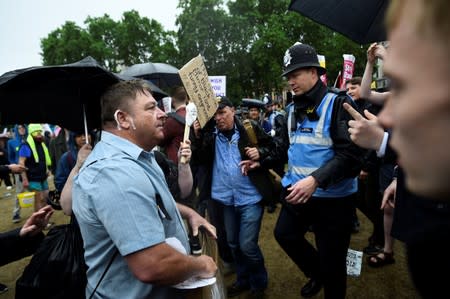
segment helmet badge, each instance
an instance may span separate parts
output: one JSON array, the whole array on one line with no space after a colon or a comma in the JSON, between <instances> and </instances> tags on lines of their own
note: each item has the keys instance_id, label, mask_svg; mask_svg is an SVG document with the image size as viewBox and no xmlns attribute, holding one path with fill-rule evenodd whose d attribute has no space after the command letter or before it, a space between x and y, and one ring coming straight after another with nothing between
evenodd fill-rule
<instances>
[{"instance_id":1,"label":"helmet badge","mask_svg":"<svg viewBox=\"0 0 450 299\"><path fill-rule=\"evenodd\" d=\"M290 51L290 49L288 49L285 53L284 60L283 58L284 64L285 68L286 67L290 64L291 64L292 57Z\"/></svg>"}]
</instances>

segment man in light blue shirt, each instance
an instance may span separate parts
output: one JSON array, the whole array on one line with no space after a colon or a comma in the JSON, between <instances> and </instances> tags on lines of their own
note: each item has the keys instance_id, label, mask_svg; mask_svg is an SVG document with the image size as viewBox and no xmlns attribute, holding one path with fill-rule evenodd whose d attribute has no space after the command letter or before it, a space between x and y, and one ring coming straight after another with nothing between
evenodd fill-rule
<instances>
[{"instance_id":1,"label":"man in light blue shirt","mask_svg":"<svg viewBox=\"0 0 450 299\"><path fill-rule=\"evenodd\" d=\"M88 282L86 290L86 297L90 296L96 287L94 298L183 298L183 292L170 287L192 277L206 278L215 276L217 266L211 258L203 255L196 257L183 254L165 242L169 238L177 238L186 252L190 252L188 239L182 216L186 219L192 228L193 234L197 234L199 226L203 226L215 237L215 229L203 218L191 209L175 202L168 188L162 171L155 161L152 149L163 137L163 126L166 116L158 107L149 87L143 80L133 80L118 83L108 89L101 98L103 130L101 140L95 147L75 178L73 188L73 211L79 223L84 242ZM112 259L112 264L101 281L101 276ZM113 258L116 251L120 253Z\"/></svg>"}]
</instances>

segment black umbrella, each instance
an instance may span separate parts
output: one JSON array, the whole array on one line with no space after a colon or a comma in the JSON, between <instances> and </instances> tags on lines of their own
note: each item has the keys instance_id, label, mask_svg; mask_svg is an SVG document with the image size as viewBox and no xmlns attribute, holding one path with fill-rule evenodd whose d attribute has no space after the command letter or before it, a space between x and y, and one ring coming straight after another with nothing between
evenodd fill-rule
<instances>
[{"instance_id":1,"label":"black umbrella","mask_svg":"<svg viewBox=\"0 0 450 299\"><path fill-rule=\"evenodd\" d=\"M82 60L71 64L50 66L33 67L11 71L0 76L0 123L5 124L28 123L47 123L56 124L73 131L81 132L86 129L101 128L101 117L100 98L103 92L111 85L122 80L129 80L113 73L100 66L96 60L91 57L87 57ZM158 89L162 97L167 95ZM158 88L153 85L153 89Z\"/></svg>"},{"instance_id":2,"label":"black umbrella","mask_svg":"<svg viewBox=\"0 0 450 299\"><path fill-rule=\"evenodd\" d=\"M141 78L149 80L161 88L168 88L176 86L182 85L180 77L178 73L178 69L170 64L162 63L153 63L149 62L149 63L136 64L131 66L120 73L120 74L130 76Z\"/></svg>"},{"instance_id":3,"label":"black umbrella","mask_svg":"<svg viewBox=\"0 0 450 299\"><path fill-rule=\"evenodd\" d=\"M91 56L80 61L70 64L63 65L34 67L16 70L3 74L0 78L0 122L4 124L27 123L47 123L56 124L73 131L83 131L85 126L85 115L88 129L100 128L100 97L107 87L119 81L118 77L98 64Z\"/></svg>"},{"instance_id":4,"label":"black umbrella","mask_svg":"<svg viewBox=\"0 0 450 299\"><path fill-rule=\"evenodd\" d=\"M145 80L150 87L153 96L157 101L161 101L163 99L162 98L170 96L169 95L169 94L162 90L150 80L143 79L144 80ZM135 77L131 76L124 75L120 73L120 74L115 73L115 74L120 80L125 81L136 79L142 79L142 78Z\"/></svg>"},{"instance_id":5,"label":"black umbrella","mask_svg":"<svg viewBox=\"0 0 450 299\"><path fill-rule=\"evenodd\" d=\"M339 1L333 0L292 0L288 8L290 10L295 11L311 19L316 22L326 26L333 30L342 34L354 41L360 44L364 44L373 42L386 41L386 33L384 23L385 12L388 4L388 0L343 0Z\"/></svg>"},{"instance_id":6,"label":"black umbrella","mask_svg":"<svg viewBox=\"0 0 450 299\"><path fill-rule=\"evenodd\" d=\"M265 103L257 99L245 98L243 100L242 98L242 102L241 106L250 108L254 108L265 109Z\"/></svg>"}]
</instances>

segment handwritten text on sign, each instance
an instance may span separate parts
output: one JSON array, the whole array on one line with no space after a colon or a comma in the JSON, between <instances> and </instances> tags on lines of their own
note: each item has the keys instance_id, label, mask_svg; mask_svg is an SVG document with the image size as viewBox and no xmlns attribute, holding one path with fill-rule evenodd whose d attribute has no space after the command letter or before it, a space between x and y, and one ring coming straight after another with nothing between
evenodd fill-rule
<instances>
[{"instance_id":1,"label":"handwritten text on sign","mask_svg":"<svg viewBox=\"0 0 450 299\"><path fill-rule=\"evenodd\" d=\"M203 127L209 119L213 116L217 109L218 105L210 82L208 76L207 71L202 58L200 55L191 60L180 69L179 74L189 97L197 106L198 118L201 126Z\"/></svg>"}]
</instances>

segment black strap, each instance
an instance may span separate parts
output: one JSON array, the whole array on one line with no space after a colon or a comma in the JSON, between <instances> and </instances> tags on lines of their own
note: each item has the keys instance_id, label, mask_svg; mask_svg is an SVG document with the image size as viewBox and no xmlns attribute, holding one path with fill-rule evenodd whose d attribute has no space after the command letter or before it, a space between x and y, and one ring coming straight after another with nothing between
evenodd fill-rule
<instances>
[{"instance_id":1,"label":"black strap","mask_svg":"<svg viewBox=\"0 0 450 299\"><path fill-rule=\"evenodd\" d=\"M95 294L97 289L99 286L101 282L105 276L110 267L118 252L118 250L116 250L113 255L106 268L97 284L90 296L89 299L92 299L93 295Z\"/></svg>"}]
</instances>

